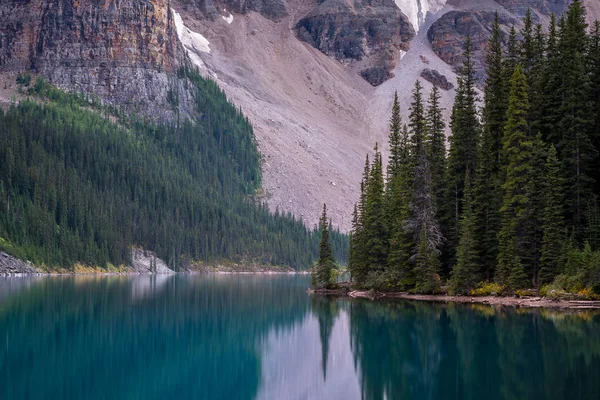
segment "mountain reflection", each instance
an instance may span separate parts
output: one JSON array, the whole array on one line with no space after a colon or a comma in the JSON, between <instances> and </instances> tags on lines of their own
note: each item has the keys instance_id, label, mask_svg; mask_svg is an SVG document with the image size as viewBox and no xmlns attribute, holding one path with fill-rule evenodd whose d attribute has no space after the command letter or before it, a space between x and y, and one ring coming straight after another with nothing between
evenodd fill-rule
<instances>
[{"instance_id":1,"label":"mountain reflection","mask_svg":"<svg viewBox=\"0 0 600 400\"><path fill-rule=\"evenodd\" d=\"M87 277L0 279L0 399L148 399L179 398L212 399L540 399L600 399L600 314L591 312L577 313L499 309L485 306L441 305L415 302L338 299L306 295L309 278L290 276L177 276Z\"/></svg>"}]
</instances>

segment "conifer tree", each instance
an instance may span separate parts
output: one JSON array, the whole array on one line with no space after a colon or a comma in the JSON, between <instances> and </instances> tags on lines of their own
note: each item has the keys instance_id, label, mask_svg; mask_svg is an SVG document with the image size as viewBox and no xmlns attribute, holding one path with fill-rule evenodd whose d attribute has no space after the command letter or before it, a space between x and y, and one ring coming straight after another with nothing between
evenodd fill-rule
<instances>
[{"instance_id":1,"label":"conifer tree","mask_svg":"<svg viewBox=\"0 0 600 400\"><path fill-rule=\"evenodd\" d=\"M387 178L388 182L392 181L393 177L397 175L402 161L402 122L400 114L400 108L397 91L396 93L395 91L392 109L392 115L390 119L389 132L389 137L388 135L390 153L387 168Z\"/></svg>"},{"instance_id":2,"label":"conifer tree","mask_svg":"<svg viewBox=\"0 0 600 400\"><path fill-rule=\"evenodd\" d=\"M562 102L562 97L561 90L563 78L562 76L563 72L558 46L558 28L555 15L553 13L551 16L546 45L546 55L545 65L543 69L543 81L541 97L541 104L540 121L536 125L542 135L543 140L547 143L551 143L557 146L560 138L560 133L558 129L560 118L560 110ZM564 19L561 18L560 26L564 26Z\"/></svg>"},{"instance_id":3,"label":"conifer tree","mask_svg":"<svg viewBox=\"0 0 600 400\"><path fill-rule=\"evenodd\" d=\"M372 273L378 274L382 272L387 263L387 254L389 243L387 228L388 225L385 220L384 185L381 154L377 144L374 149L375 153L373 162L371 166L366 191L366 199L364 219L363 239L366 246L366 262L367 274Z\"/></svg>"},{"instance_id":4,"label":"conifer tree","mask_svg":"<svg viewBox=\"0 0 600 400\"><path fill-rule=\"evenodd\" d=\"M434 188L426 144L426 124L420 82L416 81L411 105L410 124L412 139L412 153L414 177L410 205L410 215L406 222L409 231L413 232L416 247L412 258L414 262L415 290L422 293L430 293L436 291L438 284L436 278L440 267L439 254L439 248L443 239L437 218L437 210L433 193Z\"/></svg>"},{"instance_id":5,"label":"conifer tree","mask_svg":"<svg viewBox=\"0 0 600 400\"><path fill-rule=\"evenodd\" d=\"M316 265L316 269L314 272L316 275L316 286L322 288L330 288L332 283L331 280L331 273L335 263L333 256L333 253L330 241L330 230L329 221L327 214L326 204L324 204L322 214L320 220L320 226L321 238L319 250L319 258Z\"/></svg>"},{"instance_id":6,"label":"conifer tree","mask_svg":"<svg viewBox=\"0 0 600 400\"><path fill-rule=\"evenodd\" d=\"M534 25L533 22L531 9L528 8L523 21L523 26L520 33L522 38L519 44L519 62L523 68L526 78L528 82L532 82L531 75L534 65L536 56L535 51Z\"/></svg>"},{"instance_id":7,"label":"conifer tree","mask_svg":"<svg viewBox=\"0 0 600 400\"><path fill-rule=\"evenodd\" d=\"M461 222L459 230L460 237L457 249L457 262L451 272L450 287L452 292L458 294L468 294L476 285L478 281L479 257L477 250L475 237L476 233L476 220L473 208L470 179L468 170L465 180L465 195L463 201L463 213L461 217Z\"/></svg>"},{"instance_id":8,"label":"conifer tree","mask_svg":"<svg viewBox=\"0 0 600 400\"><path fill-rule=\"evenodd\" d=\"M498 244L497 236L500 228L500 219L499 212L502 197L500 159L507 104L503 66L503 57L502 36L498 19L498 14L496 14L486 56L487 76L484 92L483 129L479 149L479 164L473 179L473 210L476 220L476 233L474 237L478 254L480 259L480 273L483 278L488 280L492 279L497 260Z\"/></svg>"},{"instance_id":9,"label":"conifer tree","mask_svg":"<svg viewBox=\"0 0 600 400\"><path fill-rule=\"evenodd\" d=\"M418 243L415 255L413 256L415 265L415 292L428 294L439 292L439 283L438 272L441 266L438 251L433 243L428 240L428 233L429 227L423 223L418 239Z\"/></svg>"},{"instance_id":10,"label":"conifer tree","mask_svg":"<svg viewBox=\"0 0 600 400\"><path fill-rule=\"evenodd\" d=\"M394 197L397 203L397 214L392 216L390 232L390 242L387 267L387 275L389 276L390 286L405 290L413 288L415 283L414 269L410 259L414 246L414 241L413 234L408 228L407 220L410 216L410 200L412 192L413 176L412 163L410 162L409 133L407 125L404 125L402 133L401 146L401 160L399 172L394 181L396 193Z\"/></svg>"},{"instance_id":11,"label":"conifer tree","mask_svg":"<svg viewBox=\"0 0 600 400\"><path fill-rule=\"evenodd\" d=\"M533 145L533 141L529 134L529 127L527 121L529 109L526 80L522 67L517 65L511 80L511 88L503 144L503 159L507 161L506 178L503 185L504 199L501 211L502 224L499 234L499 245L498 264L495 277L498 283L507 284L510 289L517 289L527 286L527 278L522 261L522 254L525 238L523 237L524 223L523 219L531 200L527 196L527 192L529 183L528 172L531 168Z\"/></svg>"},{"instance_id":12,"label":"conifer tree","mask_svg":"<svg viewBox=\"0 0 600 400\"><path fill-rule=\"evenodd\" d=\"M443 109L440 106L440 98L439 89L434 85L429 98L426 114L427 118L427 144L428 156L430 161L432 178L434 198L439 211L440 206L444 202L444 182L446 166L445 124L442 113ZM438 210L438 220L440 217Z\"/></svg>"},{"instance_id":13,"label":"conifer tree","mask_svg":"<svg viewBox=\"0 0 600 400\"><path fill-rule=\"evenodd\" d=\"M557 148L562 163L563 174L569 184L566 191L567 202L567 212L577 241L582 241L586 223L586 215L588 206L593 203L593 164L598 155L597 151L593 147L590 136L591 124L591 112L588 99L589 87L589 75L586 70L586 55L588 44L588 38L586 33L585 10L580 0L573 0L569 7L559 41L560 64L563 68L561 93L562 97L562 103L560 109L560 120L558 126L560 137Z\"/></svg>"},{"instance_id":14,"label":"conifer tree","mask_svg":"<svg viewBox=\"0 0 600 400\"><path fill-rule=\"evenodd\" d=\"M458 87L452 112L450 146L446 182L446 194L445 209L443 213L443 233L446 238L445 257L447 271L455 260L455 249L458 239L457 228L460 221L464 182L467 169L474 172L477 167L477 157L480 132L480 122L477 114L475 84L473 68L473 50L471 38L467 35L464 48L464 60L458 80Z\"/></svg>"},{"instance_id":15,"label":"conifer tree","mask_svg":"<svg viewBox=\"0 0 600 400\"><path fill-rule=\"evenodd\" d=\"M557 157L555 147L551 145L549 150L545 168L544 191L543 199L544 203L543 228L543 241L541 251L540 268L540 282L543 284L551 283L564 265L565 258L562 249L565 240L564 233L565 231L564 226L562 204L562 180L560 176L560 164Z\"/></svg>"},{"instance_id":16,"label":"conifer tree","mask_svg":"<svg viewBox=\"0 0 600 400\"><path fill-rule=\"evenodd\" d=\"M365 227L366 211L367 195L370 173L370 166L369 155L367 154L360 187L360 195L359 202L356 208L355 218L356 222L353 227L352 236L353 259L349 266L352 281L360 287L365 283L368 270L367 263L367 250L365 236Z\"/></svg>"}]
</instances>

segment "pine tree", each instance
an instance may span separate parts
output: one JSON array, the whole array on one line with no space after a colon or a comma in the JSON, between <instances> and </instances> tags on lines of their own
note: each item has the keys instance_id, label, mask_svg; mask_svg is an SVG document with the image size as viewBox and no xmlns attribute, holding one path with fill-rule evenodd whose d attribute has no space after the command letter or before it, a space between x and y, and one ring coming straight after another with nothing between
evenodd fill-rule
<instances>
[{"instance_id":1,"label":"pine tree","mask_svg":"<svg viewBox=\"0 0 600 400\"><path fill-rule=\"evenodd\" d=\"M414 291L417 293L429 294L438 292L440 287L438 273L441 266L439 258L439 254L434 244L428 240L428 233L429 227L425 224L423 224L420 231L416 252L413 257L415 265L415 287Z\"/></svg>"},{"instance_id":2,"label":"pine tree","mask_svg":"<svg viewBox=\"0 0 600 400\"><path fill-rule=\"evenodd\" d=\"M385 216L384 187L381 153L380 154L377 144L374 149L375 153L373 162L370 169L366 193L366 199L364 219L364 235L363 239L366 246L366 262L367 274L380 274L384 269L387 263L389 241Z\"/></svg>"},{"instance_id":3,"label":"pine tree","mask_svg":"<svg viewBox=\"0 0 600 400\"><path fill-rule=\"evenodd\" d=\"M546 45L546 60L542 75L543 79L541 98L541 103L540 122L535 125L540 131L545 142L553 144L557 146L561 135L558 128L561 116L560 111L562 100L562 94L563 70L561 58L559 53L558 38L558 28L555 15L553 13L551 16ZM561 28L565 23L562 17L560 23Z\"/></svg>"},{"instance_id":4,"label":"pine tree","mask_svg":"<svg viewBox=\"0 0 600 400\"><path fill-rule=\"evenodd\" d=\"M396 93L395 91L392 109L392 115L390 119L389 130L389 146L390 152L387 169L387 176L388 182L393 180L393 177L397 175L402 161L402 122L400 114L400 108L397 91Z\"/></svg>"},{"instance_id":5,"label":"pine tree","mask_svg":"<svg viewBox=\"0 0 600 400\"><path fill-rule=\"evenodd\" d=\"M406 222L408 230L413 232L416 245L412 259L414 260L415 290L422 293L430 293L437 290L437 275L440 265L438 249L443 241L437 218L437 210L433 193L434 188L426 144L426 123L420 83L417 79L413 93L413 99L411 104L410 123L412 138L412 160L414 176L410 206L410 215Z\"/></svg>"},{"instance_id":6,"label":"pine tree","mask_svg":"<svg viewBox=\"0 0 600 400\"><path fill-rule=\"evenodd\" d=\"M387 267L387 272L390 287L395 287L403 290L407 290L413 288L415 283L414 269L410 259L414 244L413 234L408 228L407 220L410 216L410 200L414 178L413 175L412 164L410 160L409 137L408 125L404 125L402 133L401 146L401 160L399 172L393 182L395 192L394 198L397 203L397 214L393 215L391 220L390 235L390 242Z\"/></svg>"},{"instance_id":7,"label":"pine tree","mask_svg":"<svg viewBox=\"0 0 600 400\"><path fill-rule=\"evenodd\" d=\"M536 56L535 55L535 48L534 27L531 9L528 7L523 22L523 26L520 33L522 38L519 44L519 62L523 68L526 78L528 82L532 82L531 75L534 65Z\"/></svg>"},{"instance_id":8,"label":"pine tree","mask_svg":"<svg viewBox=\"0 0 600 400\"><path fill-rule=\"evenodd\" d=\"M544 204L543 227L543 241L541 250L540 269L540 282L543 284L551 283L559 272L564 264L564 255L562 251L562 246L565 241L564 232L564 226L562 204L562 180L560 176L560 164L558 160L556 151L554 146L550 146L545 167L544 192L543 199Z\"/></svg>"},{"instance_id":9,"label":"pine tree","mask_svg":"<svg viewBox=\"0 0 600 400\"><path fill-rule=\"evenodd\" d=\"M324 204L322 214L320 220L320 224L321 239L319 249L319 256L314 273L316 274L316 279L312 280L316 282L316 286L322 288L330 288L332 284L331 279L331 273L334 267L335 262L333 257L333 253L330 241L330 237L331 233L327 213L326 204Z\"/></svg>"},{"instance_id":10,"label":"pine tree","mask_svg":"<svg viewBox=\"0 0 600 400\"><path fill-rule=\"evenodd\" d=\"M502 37L497 12L489 41L486 58L487 76L484 92L484 100L483 119L484 125L478 154L479 164L473 179L473 210L476 220L476 232L474 239L481 264L480 271L482 277L487 280L492 279L497 261L498 243L498 233L500 229L500 221L499 210L501 206L501 156L502 140L506 116L507 100L506 95L503 66L503 58Z\"/></svg>"},{"instance_id":11,"label":"pine tree","mask_svg":"<svg viewBox=\"0 0 600 400\"><path fill-rule=\"evenodd\" d=\"M352 281L360 288L365 284L368 270L367 263L367 250L365 236L365 225L366 211L367 195L370 173L370 165L369 156L367 155L365 160L365 164L362 178L360 186L360 196L355 215L356 222L353 224L352 239L352 243L353 257L349 269Z\"/></svg>"},{"instance_id":12,"label":"pine tree","mask_svg":"<svg viewBox=\"0 0 600 400\"><path fill-rule=\"evenodd\" d=\"M600 154L600 21L595 21L594 25L590 34L590 39L588 55L588 62L590 73L590 91L589 96L591 107L590 116L592 117L591 128L591 138L596 152ZM597 175L596 178L594 191L597 196L600 195L600 179ZM600 158L596 157L593 169L597 171L600 170ZM599 248L591 246L595 251Z\"/></svg>"},{"instance_id":13,"label":"pine tree","mask_svg":"<svg viewBox=\"0 0 600 400\"><path fill-rule=\"evenodd\" d=\"M561 118L559 125L562 135L557 148L560 158L563 163L563 173L570 185L567 189L567 208L577 240L582 240L586 222L585 219L587 208L593 201L592 189L594 172L591 168L598 154L592 145L590 135L591 124L590 117L591 113L588 100L589 76L586 71L585 61L588 42L586 33L585 10L580 0L573 0L568 10L563 30L560 35L559 48L561 63L565 72L563 76Z\"/></svg>"},{"instance_id":14,"label":"pine tree","mask_svg":"<svg viewBox=\"0 0 600 400\"><path fill-rule=\"evenodd\" d=\"M461 217L461 222L459 230L460 237L457 249L457 262L451 272L450 287L452 292L458 294L468 294L476 285L478 281L479 259L477 250L475 237L476 233L476 219L473 211L473 207L469 172L467 171L465 182L465 196L463 200L463 213Z\"/></svg>"},{"instance_id":15,"label":"pine tree","mask_svg":"<svg viewBox=\"0 0 600 400\"><path fill-rule=\"evenodd\" d=\"M442 113L443 109L440 106L440 98L439 89L434 85L428 101L426 116L427 118L427 144L428 156L430 161L432 178L434 199L438 208L443 203L444 199L444 182L446 166L445 124ZM438 220L441 216L439 211L438 213Z\"/></svg>"},{"instance_id":16,"label":"pine tree","mask_svg":"<svg viewBox=\"0 0 600 400\"><path fill-rule=\"evenodd\" d=\"M531 200L526 196L529 183L528 172L531 168L533 141L529 134L529 127L527 121L529 109L526 80L522 67L517 65L511 80L511 88L503 144L503 158L507 161L506 178L503 185L504 199L501 211L502 224L499 234L499 245L498 264L496 272L496 281L501 284L507 284L510 289L516 289L527 286L527 279L522 261L523 233L523 219Z\"/></svg>"},{"instance_id":17,"label":"pine tree","mask_svg":"<svg viewBox=\"0 0 600 400\"><path fill-rule=\"evenodd\" d=\"M458 80L458 87L452 112L450 146L446 182L446 197L443 222L443 233L446 238L445 255L445 266L448 271L450 266L455 263L455 249L458 239L457 230L460 220L464 181L467 169L474 172L477 168L477 157L480 132L480 122L477 114L475 84L473 68L473 50L471 38L467 36L464 49L464 60Z\"/></svg>"}]
</instances>

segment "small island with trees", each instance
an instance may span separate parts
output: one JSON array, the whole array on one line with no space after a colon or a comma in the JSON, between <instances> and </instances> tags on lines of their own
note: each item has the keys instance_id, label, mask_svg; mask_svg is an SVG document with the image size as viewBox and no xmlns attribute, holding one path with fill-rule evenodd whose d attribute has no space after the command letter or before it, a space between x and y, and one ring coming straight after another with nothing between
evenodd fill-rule
<instances>
[{"instance_id":1,"label":"small island with trees","mask_svg":"<svg viewBox=\"0 0 600 400\"><path fill-rule=\"evenodd\" d=\"M380 150L376 144L373 156L367 155L351 232L348 267L351 280L340 287L328 239L329 225L325 206L321 220L321 255L313 270L313 285L317 293L349 293L354 296L375 297L380 296L435 300L531 306L600 307L594 300L600 300L600 126L600 21L587 30L585 9L580 0L574 0L566 14L558 19L552 16L549 26L535 25L529 10L519 34L512 28L506 39L496 16L487 48L487 77L483 86L482 109L478 110L480 99L474 72L473 47L470 37L465 41L462 67L459 72L457 93L451 114L449 145L447 149L445 134L446 127L438 89L434 86L426 102L420 81L414 85L408 123L402 122L397 94L394 99L389 134L389 157L385 171Z\"/></svg>"}]
</instances>

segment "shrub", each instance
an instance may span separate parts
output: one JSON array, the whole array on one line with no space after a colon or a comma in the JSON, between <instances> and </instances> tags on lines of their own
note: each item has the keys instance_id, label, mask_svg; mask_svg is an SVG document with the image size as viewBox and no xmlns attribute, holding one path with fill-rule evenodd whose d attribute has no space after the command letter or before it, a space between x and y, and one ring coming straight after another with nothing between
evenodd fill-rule
<instances>
[{"instance_id":1,"label":"shrub","mask_svg":"<svg viewBox=\"0 0 600 400\"><path fill-rule=\"evenodd\" d=\"M490 282L484 282L479 284L477 288L472 290L470 293L473 296L499 296L505 293L506 288L505 286Z\"/></svg>"}]
</instances>

